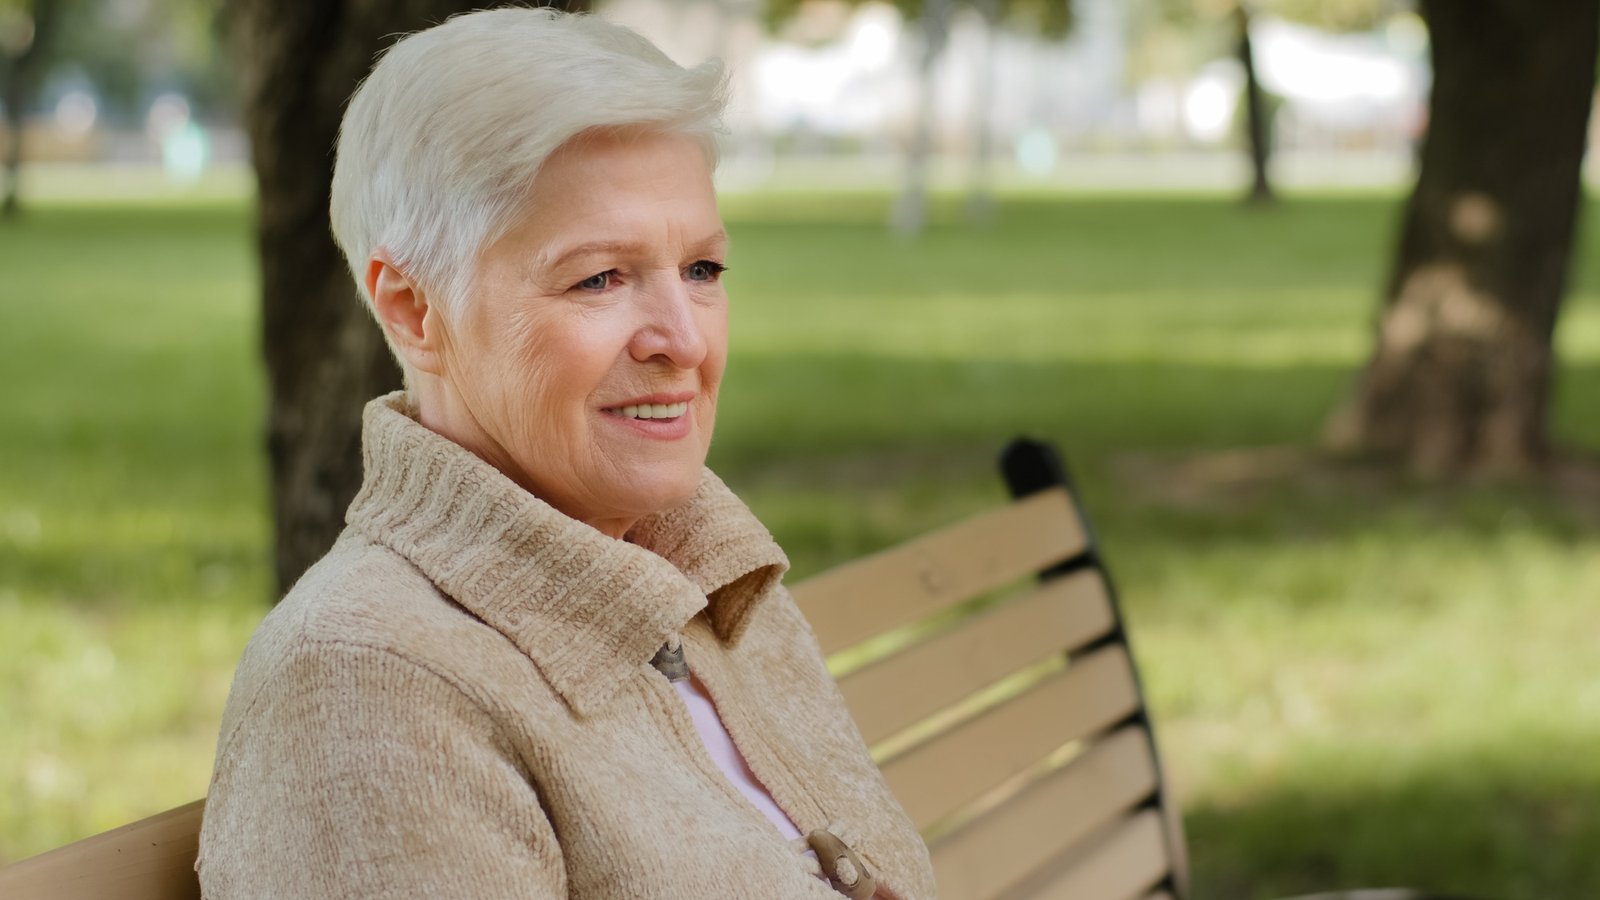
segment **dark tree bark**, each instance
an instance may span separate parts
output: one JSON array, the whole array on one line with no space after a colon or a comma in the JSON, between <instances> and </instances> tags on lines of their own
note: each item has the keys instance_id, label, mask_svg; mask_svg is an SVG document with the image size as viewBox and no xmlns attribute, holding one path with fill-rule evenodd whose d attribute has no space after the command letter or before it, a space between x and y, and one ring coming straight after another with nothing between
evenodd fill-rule
<instances>
[{"instance_id":1,"label":"dark tree bark","mask_svg":"<svg viewBox=\"0 0 1600 900\"><path fill-rule=\"evenodd\" d=\"M20 175L23 158L23 135L27 112L32 109L43 77L47 50L61 19L62 5L56 0L37 0L31 6L31 22L28 35L0 35L0 71L4 72L3 101L6 112L7 145L4 151L4 196L0 203L0 218L14 219L20 211ZM17 42L15 47L4 46L11 41Z\"/></svg>"},{"instance_id":2,"label":"dark tree bark","mask_svg":"<svg viewBox=\"0 0 1600 900\"><path fill-rule=\"evenodd\" d=\"M1329 421L1328 437L1336 449L1395 458L1424 474L1528 474L1550 460L1547 415L1553 368L1553 333L1566 284L1581 194L1580 174L1595 80L1597 43L1600 39L1600 0L1424 0L1421 8L1430 28L1434 79L1419 178L1404 214L1396 261L1377 324L1376 349L1348 399Z\"/></svg>"},{"instance_id":3,"label":"dark tree bark","mask_svg":"<svg viewBox=\"0 0 1600 900\"><path fill-rule=\"evenodd\" d=\"M1237 31L1236 42L1236 53L1245 75L1246 135L1252 169L1252 186L1246 200L1252 204L1270 204L1276 199L1269 175L1272 136L1271 127L1261 86L1258 79L1251 37L1251 19L1249 9L1242 3L1234 8L1234 17Z\"/></svg>"},{"instance_id":4,"label":"dark tree bark","mask_svg":"<svg viewBox=\"0 0 1600 900\"><path fill-rule=\"evenodd\" d=\"M275 560L279 590L285 589L330 546L343 526L343 512L361 483L360 412L366 400L400 386L401 378L331 236L328 210L336 132L346 101L379 52L402 34L442 22L451 15L496 4L473 0L322 0L288 3L271 0L230 0L225 12L240 74L241 99L258 181L258 236L262 278L262 345L268 378L269 408L266 426L276 539Z\"/></svg>"}]
</instances>

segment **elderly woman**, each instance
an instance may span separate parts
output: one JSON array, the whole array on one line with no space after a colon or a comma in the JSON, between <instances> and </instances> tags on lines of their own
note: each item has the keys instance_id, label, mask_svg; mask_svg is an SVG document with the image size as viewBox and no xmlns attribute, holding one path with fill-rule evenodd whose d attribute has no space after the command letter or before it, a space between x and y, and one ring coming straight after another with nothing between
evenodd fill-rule
<instances>
[{"instance_id":1,"label":"elderly woman","mask_svg":"<svg viewBox=\"0 0 1600 900\"><path fill-rule=\"evenodd\" d=\"M929 860L917 833L886 788L825 669L815 641L780 581L788 563L765 529L705 466L727 354L726 238L710 181L724 79L715 64L683 70L636 34L598 19L510 8L462 16L396 43L350 102L339 142L331 212L339 243L407 378L408 390L372 401L364 416L364 481L341 539L263 622L246 652L228 700L202 836L198 874L207 897L925 898L934 895Z\"/></svg>"}]
</instances>

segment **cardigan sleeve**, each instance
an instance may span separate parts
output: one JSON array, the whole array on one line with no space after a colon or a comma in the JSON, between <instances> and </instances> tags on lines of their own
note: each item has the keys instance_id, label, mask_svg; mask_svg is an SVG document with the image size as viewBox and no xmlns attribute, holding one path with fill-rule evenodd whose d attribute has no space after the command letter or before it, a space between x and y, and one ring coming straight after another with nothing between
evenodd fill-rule
<instances>
[{"instance_id":1,"label":"cardigan sleeve","mask_svg":"<svg viewBox=\"0 0 1600 900\"><path fill-rule=\"evenodd\" d=\"M389 650L346 643L302 640L272 676L266 677L221 743L205 813L198 866L203 895L214 900L299 897L380 898L398 897L565 898L567 889L560 848L534 787L487 709L448 679Z\"/></svg>"}]
</instances>

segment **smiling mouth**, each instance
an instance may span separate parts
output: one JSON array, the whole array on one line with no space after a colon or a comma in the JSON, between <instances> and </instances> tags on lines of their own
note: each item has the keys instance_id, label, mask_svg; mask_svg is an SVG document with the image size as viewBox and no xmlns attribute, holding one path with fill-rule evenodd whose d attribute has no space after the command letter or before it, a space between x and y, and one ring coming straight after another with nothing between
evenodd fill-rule
<instances>
[{"instance_id":1,"label":"smiling mouth","mask_svg":"<svg viewBox=\"0 0 1600 900\"><path fill-rule=\"evenodd\" d=\"M675 419L684 415L689 405L686 401L668 404L643 404L609 408L603 409L606 413L629 419L649 419L653 420L668 419Z\"/></svg>"}]
</instances>

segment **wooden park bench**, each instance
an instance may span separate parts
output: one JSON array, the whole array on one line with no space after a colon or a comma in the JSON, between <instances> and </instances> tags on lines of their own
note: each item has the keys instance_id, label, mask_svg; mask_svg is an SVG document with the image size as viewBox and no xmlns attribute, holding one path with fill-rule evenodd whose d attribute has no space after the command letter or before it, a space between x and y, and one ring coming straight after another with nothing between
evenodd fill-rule
<instances>
[{"instance_id":1,"label":"wooden park bench","mask_svg":"<svg viewBox=\"0 0 1600 900\"><path fill-rule=\"evenodd\" d=\"M941 898L1037 897L1070 900L1131 900L1187 897L1186 855L1177 811L1165 787L1137 673L1112 588L1056 453L1045 444L1018 440L1002 455L1002 472L1015 501L879 553L839 566L792 588L836 670L839 686L889 785L929 844Z\"/></svg>"},{"instance_id":2,"label":"wooden park bench","mask_svg":"<svg viewBox=\"0 0 1600 900\"><path fill-rule=\"evenodd\" d=\"M792 589L836 670L842 693L886 778L930 846L942 899L1059 898L1063 900L1179 900L1188 896L1186 853L1176 808L1166 788L1140 684L1112 587L1055 452L1046 444L1018 440L1005 451L1001 466L1014 502L808 579ZM194 865L203 800L0 869L0 896L8 900L172 900L199 896Z\"/></svg>"}]
</instances>

